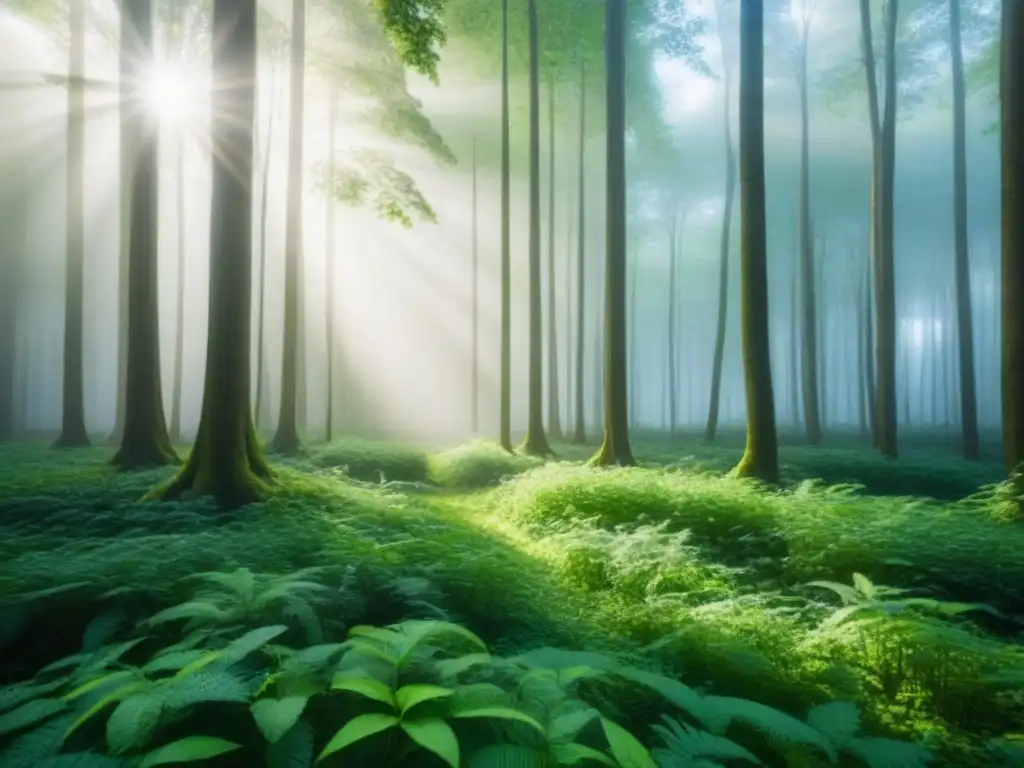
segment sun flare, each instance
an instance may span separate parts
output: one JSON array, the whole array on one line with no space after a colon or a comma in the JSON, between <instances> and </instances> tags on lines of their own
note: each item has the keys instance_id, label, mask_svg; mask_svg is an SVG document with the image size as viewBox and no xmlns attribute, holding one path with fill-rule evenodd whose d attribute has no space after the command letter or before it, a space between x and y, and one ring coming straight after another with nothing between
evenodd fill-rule
<instances>
[{"instance_id":1,"label":"sun flare","mask_svg":"<svg viewBox=\"0 0 1024 768\"><path fill-rule=\"evenodd\" d=\"M196 108L196 92L194 80L185 72L165 63L160 63L152 67L144 79L142 91L145 108L163 122L181 122Z\"/></svg>"}]
</instances>

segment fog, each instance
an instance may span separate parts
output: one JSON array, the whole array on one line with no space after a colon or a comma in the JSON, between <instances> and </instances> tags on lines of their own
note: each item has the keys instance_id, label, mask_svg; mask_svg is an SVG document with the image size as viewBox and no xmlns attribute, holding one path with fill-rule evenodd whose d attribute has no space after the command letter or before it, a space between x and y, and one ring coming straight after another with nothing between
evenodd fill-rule
<instances>
[{"instance_id":1,"label":"fog","mask_svg":"<svg viewBox=\"0 0 1024 768\"><path fill-rule=\"evenodd\" d=\"M342 93L337 138L339 154L369 146L389 154L415 180L438 220L407 228L379 219L372 210L336 207L336 284L326 285L326 199L313 183L315 166L327 158L329 87L311 60L306 87L303 299L308 429L320 432L325 408L326 297L335 295L339 375L338 430L438 440L462 439L471 432L472 286L472 146L478 154L480 429L489 436L498 431L500 200L499 83L462 56L457 40L442 56L439 86L408 73L408 89L459 162L441 165L419 147L386 139L365 119L366 103ZM665 427L670 216L681 214L677 326L679 429L703 428L708 408L718 295L718 248L724 200L723 80L694 72L685 62L657 54L651 61L673 150L663 155L633 141L629 160L631 272L636 287L630 315L632 419L639 427ZM0 17L0 69L6 82L34 85L0 90L3 248L22 250L27 269L19 284L16 373L18 409L27 432L54 432L60 428L64 290L66 90L38 76L66 71L66 45L54 30L6 11ZM924 48L929 76L912 84L916 97L899 110L896 156L896 262L900 423L949 425L957 423L953 288L952 145L948 51L939 45ZM831 70L857 60L856 3L822 2L811 33L810 149L812 206L819 256L822 405L827 429L858 424L857 295L866 266L871 148L864 93L836 99ZM161 118L160 319L163 390L168 412L173 390L179 253L184 255L183 428L190 436L198 423L205 362L210 201L209 105L200 73L209 69L202 50L180 82L153 99L159 105L181 90L183 110ZM89 91L86 131L85 404L89 432L105 436L115 425L118 351L119 133L115 94ZM766 128L771 328L776 403L780 424L797 422L790 356L794 342L793 297L800 114L796 81L791 75L788 17L775 15L766 50ZM986 131L996 117L991 92L979 86L970 93L967 113L969 229L980 426L996 428L999 420L998 325L999 180L997 139ZM276 420L282 350L288 87L285 65L262 61L257 144L263 148L273 120L266 228L266 345L270 421ZM555 146L556 321L563 428L573 379L578 143L575 106L568 100L559 117ZM517 110L512 125L513 423L518 430L526 423L528 210L525 111ZM588 263L584 386L590 430L599 422L597 350L604 251L604 138L594 135L586 144L586 250ZM722 389L722 422L740 425L745 418L739 336L739 204L734 208L728 321ZM116 48L93 21L87 51L87 77L116 79ZM711 2L687 4L710 19L701 43L712 71L723 68ZM547 126L542 97L542 236L546 272L548 229ZM996 31L981 24L965 41L968 64L982 55ZM311 24L311 48L342 45L343 35ZM177 207L179 145L183 148L185 210ZM259 249L261 181L253 179ZM525 81L512 83L516 104L525 99ZM287 23L284 2L266 7ZM97 1L94 16L115 13Z\"/></svg>"}]
</instances>

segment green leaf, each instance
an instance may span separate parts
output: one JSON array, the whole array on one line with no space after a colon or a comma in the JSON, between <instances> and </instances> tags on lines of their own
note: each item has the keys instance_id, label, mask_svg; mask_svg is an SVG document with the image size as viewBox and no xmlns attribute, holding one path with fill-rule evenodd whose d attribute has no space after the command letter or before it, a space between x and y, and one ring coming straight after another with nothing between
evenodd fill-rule
<instances>
[{"instance_id":1,"label":"green leaf","mask_svg":"<svg viewBox=\"0 0 1024 768\"><path fill-rule=\"evenodd\" d=\"M112 681L127 678L137 678L137 672L134 668L130 670L122 670L103 675L79 686L71 691L65 694L62 698L67 701L71 701L76 699L83 695Z\"/></svg>"},{"instance_id":2,"label":"green leaf","mask_svg":"<svg viewBox=\"0 0 1024 768\"><path fill-rule=\"evenodd\" d=\"M418 745L438 756L453 768L458 768L460 760L460 754L458 740L452 728L441 718L421 718L401 721L400 726L409 736Z\"/></svg>"},{"instance_id":3,"label":"green leaf","mask_svg":"<svg viewBox=\"0 0 1024 768\"><path fill-rule=\"evenodd\" d=\"M306 707L309 697L301 696L291 696L278 699L261 699L253 703L250 708L260 732L269 743L274 743L283 737L296 723Z\"/></svg>"},{"instance_id":4,"label":"green leaf","mask_svg":"<svg viewBox=\"0 0 1024 768\"><path fill-rule=\"evenodd\" d=\"M107 722L106 733L107 741L110 751L116 755L145 746L156 729L164 710L162 697L148 693L144 693L122 700L111 714Z\"/></svg>"},{"instance_id":5,"label":"green leaf","mask_svg":"<svg viewBox=\"0 0 1024 768\"><path fill-rule=\"evenodd\" d=\"M347 722L334 736L328 743L318 757L317 762L357 742L395 726L399 721L396 716L377 713L368 713L357 717Z\"/></svg>"},{"instance_id":6,"label":"green leaf","mask_svg":"<svg viewBox=\"0 0 1024 768\"><path fill-rule=\"evenodd\" d=\"M492 744L475 752L469 762L468 768L551 768L552 764L548 757L546 751L533 747L503 743L501 744Z\"/></svg>"},{"instance_id":7,"label":"green leaf","mask_svg":"<svg viewBox=\"0 0 1024 768\"><path fill-rule=\"evenodd\" d=\"M647 749L631 734L619 725L602 717L601 722L604 733L608 741L610 750L621 768L658 768Z\"/></svg>"},{"instance_id":8,"label":"green leaf","mask_svg":"<svg viewBox=\"0 0 1024 768\"><path fill-rule=\"evenodd\" d=\"M397 705L394 695L390 688L382 682L373 678L342 673L338 673L333 679L331 689L352 692L388 705L394 709Z\"/></svg>"},{"instance_id":9,"label":"green leaf","mask_svg":"<svg viewBox=\"0 0 1024 768\"><path fill-rule=\"evenodd\" d=\"M578 743L552 745L552 752L556 759L558 765L574 765L587 760L600 763L613 768L618 768L616 762L603 753L597 750Z\"/></svg>"},{"instance_id":10,"label":"green leaf","mask_svg":"<svg viewBox=\"0 0 1024 768\"><path fill-rule=\"evenodd\" d=\"M25 728L46 720L64 710L67 706L64 701L57 699L49 699L43 698L30 701L15 709L0 715L0 735L11 733Z\"/></svg>"},{"instance_id":11,"label":"green leaf","mask_svg":"<svg viewBox=\"0 0 1024 768\"><path fill-rule=\"evenodd\" d=\"M200 650L177 650L155 657L141 668L144 674L163 672L178 672L202 659L207 656L207 652Z\"/></svg>"},{"instance_id":12,"label":"green leaf","mask_svg":"<svg viewBox=\"0 0 1024 768\"><path fill-rule=\"evenodd\" d=\"M479 718L499 719L519 722L529 725L542 734L546 733L544 727L537 721L528 715L515 709L503 707L480 707L482 708L466 709L451 713L453 717L464 719Z\"/></svg>"},{"instance_id":13,"label":"green leaf","mask_svg":"<svg viewBox=\"0 0 1024 768\"><path fill-rule=\"evenodd\" d=\"M229 616L229 612L209 602L197 601L190 601L159 612L148 619L145 623L149 626L156 626L160 624L178 621L197 619L202 619L214 622L222 622Z\"/></svg>"},{"instance_id":14,"label":"green leaf","mask_svg":"<svg viewBox=\"0 0 1024 768\"><path fill-rule=\"evenodd\" d=\"M288 630L288 626L280 625L275 625L255 629L230 642L221 652L223 658L230 664L239 661Z\"/></svg>"},{"instance_id":15,"label":"green leaf","mask_svg":"<svg viewBox=\"0 0 1024 768\"><path fill-rule=\"evenodd\" d=\"M67 682L67 678L63 678L41 684L27 683L14 684L0 689L0 712L8 710L33 699L39 698L62 688Z\"/></svg>"},{"instance_id":16,"label":"green leaf","mask_svg":"<svg viewBox=\"0 0 1024 768\"><path fill-rule=\"evenodd\" d=\"M552 718L549 724L547 735L550 741L555 743L569 739L574 738L578 732L592 720L600 716L598 710L591 708L585 708L568 712Z\"/></svg>"},{"instance_id":17,"label":"green leaf","mask_svg":"<svg viewBox=\"0 0 1024 768\"><path fill-rule=\"evenodd\" d=\"M277 741L267 745L266 754L266 768L311 768L314 761L314 732L308 722L300 718L284 737Z\"/></svg>"},{"instance_id":18,"label":"green leaf","mask_svg":"<svg viewBox=\"0 0 1024 768\"><path fill-rule=\"evenodd\" d=\"M435 667L439 675L443 678L454 677L477 665L489 663L493 660L489 653L472 653L457 658L438 661Z\"/></svg>"},{"instance_id":19,"label":"green leaf","mask_svg":"<svg viewBox=\"0 0 1024 768\"><path fill-rule=\"evenodd\" d=\"M150 684L146 681L136 681L127 684L109 693L93 704L84 712L76 718L68 728L65 737L69 736L76 730L91 719L105 708L139 691L147 689Z\"/></svg>"},{"instance_id":20,"label":"green leaf","mask_svg":"<svg viewBox=\"0 0 1024 768\"><path fill-rule=\"evenodd\" d=\"M148 768L169 763L181 763L201 761L242 748L242 744L210 736L196 735L186 737L158 748L148 753L143 759L138 768Z\"/></svg>"},{"instance_id":21,"label":"green leaf","mask_svg":"<svg viewBox=\"0 0 1024 768\"><path fill-rule=\"evenodd\" d=\"M395 697L398 707L403 715L410 709L423 702L451 696L454 692L453 690L436 686L424 684L415 684L402 687L396 692Z\"/></svg>"}]
</instances>

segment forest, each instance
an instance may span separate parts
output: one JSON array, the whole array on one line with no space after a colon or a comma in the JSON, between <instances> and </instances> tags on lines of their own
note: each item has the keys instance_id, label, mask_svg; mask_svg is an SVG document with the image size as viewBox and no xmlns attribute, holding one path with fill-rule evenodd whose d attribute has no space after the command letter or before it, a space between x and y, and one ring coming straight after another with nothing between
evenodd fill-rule
<instances>
[{"instance_id":1,"label":"forest","mask_svg":"<svg viewBox=\"0 0 1024 768\"><path fill-rule=\"evenodd\" d=\"M1005 768L1024 765L1024 304L1024 12L1023 0L0 0L0 768L141 768L187 764L227 768L588 768Z\"/></svg>"}]
</instances>

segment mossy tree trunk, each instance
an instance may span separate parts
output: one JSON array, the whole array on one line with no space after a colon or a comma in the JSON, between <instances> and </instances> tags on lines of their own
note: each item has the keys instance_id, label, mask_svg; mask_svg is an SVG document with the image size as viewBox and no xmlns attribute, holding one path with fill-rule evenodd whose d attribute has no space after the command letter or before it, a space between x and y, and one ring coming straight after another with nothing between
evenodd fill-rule
<instances>
[{"instance_id":1,"label":"mossy tree trunk","mask_svg":"<svg viewBox=\"0 0 1024 768\"><path fill-rule=\"evenodd\" d=\"M325 196L325 204L326 298L326 393L325 440L329 443L333 438L335 381L334 377L335 359L335 314L336 292L335 265L336 254L335 231L335 196L329 192ZM334 179L336 153L336 138L339 95L337 86L331 85L328 124L328 178Z\"/></svg>"},{"instance_id":2,"label":"mossy tree trunk","mask_svg":"<svg viewBox=\"0 0 1024 768\"><path fill-rule=\"evenodd\" d=\"M140 90L144 67L154 59L154 25L152 0L122 0L120 55L127 60L128 78L121 83L121 130L131 136L138 153L134 160L131 177L128 322L128 362L125 383L125 421L120 447L113 459L113 465L126 470L178 462L168 435L163 406L160 357L158 263L159 205L158 149L159 133L157 119L142 106L143 95Z\"/></svg>"},{"instance_id":3,"label":"mossy tree trunk","mask_svg":"<svg viewBox=\"0 0 1024 768\"><path fill-rule=\"evenodd\" d=\"M726 158L726 178L724 207L720 238L719 266L718 306L708 414L705 429L704 440L710 443L716 439L719 418L721 383L727 325L731 226L736 184L736 159L731 134L730 100L731 88L731 79L728 62L724 66L724 131ZM719 2L719 24L721 27L723 8ZM720 41L724 41L724 34L720 28L719 33Z\"/></svg>"},{"instance_id":4,"label":"mossy tree trunk","mask_svg":"<svg viewBox=\"0 0 1024 768\"><path fill-rule=\"evenodd\" d=\"M741 327L747 415L747 435L745 452L735 471L739 477L751 477L773 483L779 480L778 453L770 356L766 225L765 208L764 125L764 73L763 69L764 33L764 11L760 0L740 0L740 129L739 136L741 227Z\"/></svg>"},{"instance_id":5,"label":"mossy tree trunk","mask_svg":"<svg viewBox=\"0 0 1024 768\"><path fill-rule=\"evenodd\" d=\"M627 242L625 142L626 119L625 77L626 41L626 0L606 0L606 101L607 117L606 140L606 239L604 328L604 438L601 446L590 462L600 466L630 466L636 464L629 442L629 421L626 314Z\"/></svg>"},{"instance_id":6,"label":"mossy tree trunk","mask_svg":"<svg viewBox=\"0 0 1024 768\"><path fill-rule=\"evenodd\" d=\"M794 249L791 276L790 311L789 370L789 383L791 416L792 426L797 429L801 425L800 398L801 377L800 372L799 355L801 335L800 328L799 308L800 304L799 296L800 257L798 249Z\"/></svg>"},{"instance_id":7,"label":"mossy tree trunk","mask_svg":"<svg viewBox=\"0 0 1024 768\"><path fill-rule=\"evenodd\" d=\"M256 36L257 0L213 0L213 67L211 132L213 165L211 208L210 291L206 370L200 422L195 444L182 471L166 486L153 494L167 499L213 496L221 507L233 508L261 499L273 475L258 443L251 412L251 342L253 128L257 51Z\"/></svg>"},{"instance_id":8,"label":"mossy tree trunk","mask_svg":"<svg viewBox=\"0 0 1024 768\"><path fill-rule=\"evenodd\" d=\"M176 319L172 400L170 430L171 441L180 442L182 435L182 402L185 329L184 319L185 315L186 245L185 158L185 145L183 136L178 138L176 184L176 211L178 234L176 305Z\"/></svg>"},{"instance_id":9,"label":"mossy tree trunk","mask_svg":"<svg viewBox=\"0 0 1024 768\"><path fill-rule=\"evenodd\" d=\"M290 58L290 77L289 142L285 257L284 324L280 407L276 432L271 442L271 450L286 455L294 455L301 451L298 420L298 388L300 384L299 361L301 296L303 228L302 204L303 196L303 155L305 36L305 0L292 0L292 28Z\"/></svg>"},{"instance_id":10,"label":"mossy tree trunk","mask_svg":"<svg viewBox=\"0 0 1024 768\"><path fill-rule=\"evenodd\" d=\"M501 288L500 391L499 418L499 443L507 451L512 452L511 429L511 264L510 241L510 144L509 125L510 121L509 94L509 50L508 31L509 17L508 0L502 0L502 53L501 108L501 250L500 272Z\"/></svg>"},{"instance_id":11,"label":"mossy tree trunk","mask_svg":"<svg viewBox=\"0 0 1024 768\"><path fill-rule=\"evenodd\" d=\"M126 384L128 347L128 316L130 233L130 207L132 168L138 149L131 145L129 136L122 131L120 136L119 189L119 247L117 272L118 288L117 311L117 371L115 397L115 424L108 438L110 442L120 442L124 431ZM127 66L127 62L121 62L121 67ZM122 80L126 75L122 68Z\"/></svg>"},{"instance_id":12,"label":"mossy tree trunk","mask_svg":"<svg viewBox=\"0 0 1024 768\"><path fill-rule=\"evenodd\" d=\"M862 435L870 435L869 419L870 407L869 388L867 374L866 362L870 353L865 324L863 320L865 313L871 313L866 301L870 285L862 274L857 284L856 301L854 319L857 327L856 336L856 403L859 427Z\"/></svg>"},{"instance_id":13,"label":"mossy tree trunk","mask_svg":"<svg viewBox=\"0 0 1024 768\"><path fill-rule=\"evenodd\" d=\"M475 135L472 142L472 169L471 214L472 218L471 247L471 374L470 422L471 433L475 438L480 433L479 419L480 414L479 403L479 372L480 368L479 353L479 251L478 234L477 143Z\"/></svg>"},{"instance_id":14,"label":"mossy tree trunk","mask_svg":"<svg viewBox=\"0 0 1024 768\"><path fill-rule=\"evenodd\" d=\"M269 208L269 181L273 144L277 82L271 57L270 84L270 92L268 110L266 148L261 157L260 242L258 286L256 361L255 415L257 430L268 427L266 416L269 412L269 394L268 390L269 374L266 363L265 320L267 248L267 231Z\"/></svg>"},{"instance_id":15,"label":"mossy tree trunk","mask_svg":"<svg viewBox=\"0 0 1024 768\"><path fill-rule=\"evenodd\" d=\"M1003 0L1001 62L1001 126L1002 244L1001 266L1002 372L1002 417L1004 460L1007 473L1016 477L1018 488L1024 491L1024 480L1020 474L1024 460L1024 326L1024 230L1024 5L1016 0Z\"/></svg>"},{"instance_id":16,"label":"mossy tree trunk","mask_svg":"<svg viewBox=\"0 0 1024 768\"><path fill-rule=\"evenodd\" d=\"M529 300L528 375L528 416L526 436L521 447L523 454L546 457L552 453L544 428L543 417L543 384L541 266L540 199L539 39L536 0L527 0L529 28L529 155L529 271L528 278Z\"/></svg>"},{"instance_id":17,"label":"mossy tree trunk","mask_svg":"<svg viewBox=\"0 0 1024 768\"><path fill-rule=\"evenodd\" d=\"M894 458L898 455L897 442L896 328L894 270L894 209L896 90L896 30L898 14L898 0L885 0L884 106L879 107L877 78L869 0L860 0L861 37L867 87L872 143L871 238L876 320L875 363L877 378L874 401L875 447L887 457Z\"/></svg>"},{"instance_id":18,"label":"mossy tree trunk","mask_svg":"<svg viewBox=\"0 0 1024 768\"><path fill-rule=\"evenodd\" d=\"M85 84L84 80L86 0L72 0L69 4L69 25L70 37L68 67L69 80L67 94L67 146L66 273L63 357L62 430L54 446L60 448L82 447L90 444L85 422L84 395L84 208L85 186L84 170L85 152L84 130L85 114Z\"/></svg>"},{"instance_id":19,"label":"mossy tree trunk","mask_svg":"<svg viewBox=\"0 0 1024 768\"><path fill-rule=\"evenodd\" d=\"M677 237L681 216L679 211L673 212L670 226L668 299L667 348L665 372L667 391L667 400L668 412L667 417L669 434L674 436L677 424L677 382L676 349L677 303L678 238Z\"/></svg>"},{"instance_id":20,"label":"mossy tree trunk","mask_svg":"<svg viewBox=\"0 0 1024 768\"><path fill-rule=\"evenodd\" d=\"M969 258L966 128L966 92L961 37L960 0L949 0L950 46L952 78L954 201L954 262L957 320L960 342L959 346L960 400L963 456L972 461L980 459L974 353L974 339Z\"/></svg>"},{"instance_id":21,"label":"mossy tree trunk","mask_svg":"<svg viewBox=\"0 0 1024 768\"><path fill-rule=\"evenodd\" d=\"M585 184L586 80L586 64L580 60L580 85L578 168L578 211L576 269L576 315L574 424L572 443L581 445L586 443L586 422L584 385L585 327L586 279L585 256L586 237L585 222Z\"/></svg>"},{"instance_id":22,"label":"mossy tree trunk","mask_svg":"<svg viewBox=\"0 0 1024 768\"><path fill-rule=\"evenodd\" d=\"M636 320L638 277L638 248L635 239L633 247L627 250L627 279L629 284L627 328L628 332L627 354L628 366L628 405L630 417L630 425L635 426L638 408L636 404L637 394L636 386L637 376L637 324Z\"/></svg>"},{"instance_id":23,"label":"mossy tree trunk","mask_svg":"<svg viewBox=\"0 0 1024 768\"><path fill-rule=\"evenodd\" d=\"M18 230L24 221L24 212L17 210L16 198L12 194L7 202L6 212L12 217L5 228L3 247L0 253L0 441L8 441L15 435L16 407L18 301L20 262L24 255L17 238L12 233Z\"/></svg>"},{"instance_id":24,"label":"mossy tree trunk","mask_svg":"<svg viewBox=\"0 0 1024 768\"><path fill-rule=\"evenodd\" d=\"M548 428L550 439L554 441L561 441L563 437L561 422L558 365L558 339L556 291L555 248L555 201L556 193L555 182L556 178L555 171L555 80L553 75L549 75L548 86L549 162L548 175L549 195L548 218L548 278L547 282L548 306Z\"/></svg>"}]
</instances>

